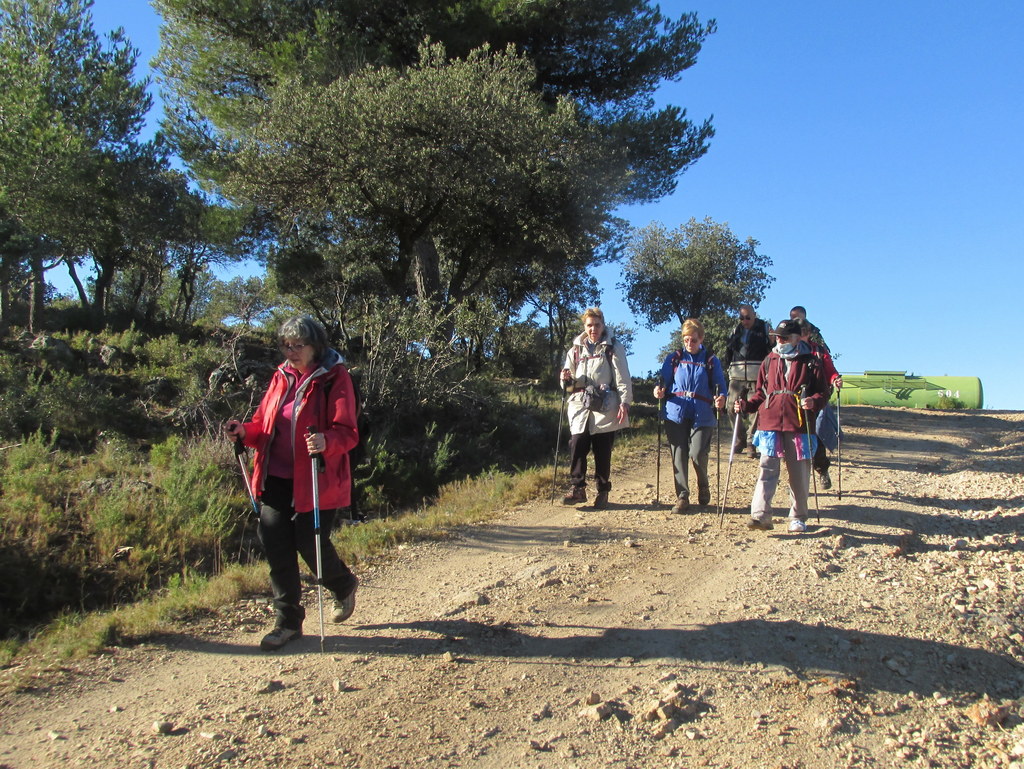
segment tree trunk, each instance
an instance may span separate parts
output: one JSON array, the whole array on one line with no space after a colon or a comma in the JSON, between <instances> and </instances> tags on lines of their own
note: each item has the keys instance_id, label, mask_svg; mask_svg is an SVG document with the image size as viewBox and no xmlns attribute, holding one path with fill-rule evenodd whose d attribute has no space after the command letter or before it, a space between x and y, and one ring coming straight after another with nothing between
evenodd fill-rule
<instances>
[{"instance_id":1,"label":"tree trunk","mask_svg":"<svg viewBox=\"0 0 1024 769\"><path fill-rule=\"evenodd\" d=\"M79 297L80 304L82 308L88 310L90 306L90 302L86 291L78 275L74 262L70 259L63 259L64 263L68 269L69 275L75 286Z\"/></svg>"},{"instance_id":2,"label":"tree trunk","mask_svg":"<svg viewBox=\"0 0 1024 769\"><path fill-rule=\"evenodd\" d=\"M44 315L45 273L42 254L35 251L29 258L31 274L31 281L30 302L28 320L28 329L31 333L35 333L37 328L41 326Z\"/></svg>"},{"instance_id":3,"label":"tree trunk","mask_svg":"<svg viewBox=\"0 0 1024 769\"><path fill-rule=\"evenodd\" d=\"M93 317L96 330L102 329L105 321L106 305L107 301L108 291L113 282L114 272L112 269L106 269L101 266L96 276L93 306Z\"/></svg>"},{"instance_id":4,"label":"tree trunk","mask_svg":"<svg viewBox=\"0 0 1024 769\"><path fill-rule=\"evenodd\" d=\"M440 303L440 271L439 256L434 241L429 234L416 240L414 244L414 262L413 267L417 296L421 301L436 304Z\"/></svg>"}]
</instances>

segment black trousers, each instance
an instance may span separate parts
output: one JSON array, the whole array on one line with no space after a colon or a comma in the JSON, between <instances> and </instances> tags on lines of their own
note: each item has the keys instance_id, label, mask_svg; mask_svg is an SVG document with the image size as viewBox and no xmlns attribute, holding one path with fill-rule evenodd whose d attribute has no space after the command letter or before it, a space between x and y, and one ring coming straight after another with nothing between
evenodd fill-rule
<instances>
[{"instance_id":1,"label":"black trousers","mask_svg":"<svg viewBox=\"0 0 1024 769\"><path fill-rule=\"evenodd\" d=\"M267 477L262 497L258 535L269 565L274 608L279 626L300 630L306 613L301 605L301 581L298 560L300 554L312 573L316 575L316 540L314 532L314 516L312 512L296 514L292 506L293 486L291 479ZM357 584L355 577L336 552L329 537L337 510L320 510L322 576L320 582L338 598L345 598Z\"/></svg>"},{"instance_id":2,"label":"black trousers","mask_svg":"<svg viewBox=\"0 0 1024 769\"><path fill-rule=\"evenodd\" d=\"M592 450L594 457L594 475L597 491L611 491L610 475L612 450L615 436L615 431L591 435L589 432L571 435L569 443L570 465L570 484L581 488L586 485L587 457Z\"/></svg>"},{"instance_id":3,"label":"black trousers","mask_svg":"<svg viewBox=\"0 0 1024 769\"><path fill-rule=\"evenodd\" d=\"M827 450L823 442L819 438L817 448L812 459L812 465L815 470L819 472L827 471L830 467L831 463Z\"/></svg>"}]
</instances>

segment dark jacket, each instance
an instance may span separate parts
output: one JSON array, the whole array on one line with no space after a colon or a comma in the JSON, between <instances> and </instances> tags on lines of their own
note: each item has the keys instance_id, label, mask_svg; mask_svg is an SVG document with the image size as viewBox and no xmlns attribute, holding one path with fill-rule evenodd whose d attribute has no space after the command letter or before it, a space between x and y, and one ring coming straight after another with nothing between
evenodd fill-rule
<instances>
[{"instance_id":1,"label":"dark jacket","mask_svg":"<svg viewBox=\"0 0 1024 769\"><path fill-rule=\"evenodd\" d=\"M806 428L805 418L809 416L813 434L816 415L826 404L829 386L825 378L821 364L805 343L801 342L798 356L787 361L774 351L770 352L761 365L755 389L746 404L746 412L758 412L758 430L773 431L804 432ZM810 415L804 414L798 403L802 385L807 387L806 395L814 401L814 406Z\"/></svg>"},{"instance_id":2,"label":"dark jacket","mask_svg":"<svg viewBox=\"0 0 1024 769\"><path fill-rule=\"evenodd\" d=\"M726 350L722 359L723 365L727 369L732 362L761 362L767 356L771 348L767 321L757 318L752 325L748 338L747 345L743 345L742 340L744 329L740 322L726 343Z\"/></svg>"}]
</instances>

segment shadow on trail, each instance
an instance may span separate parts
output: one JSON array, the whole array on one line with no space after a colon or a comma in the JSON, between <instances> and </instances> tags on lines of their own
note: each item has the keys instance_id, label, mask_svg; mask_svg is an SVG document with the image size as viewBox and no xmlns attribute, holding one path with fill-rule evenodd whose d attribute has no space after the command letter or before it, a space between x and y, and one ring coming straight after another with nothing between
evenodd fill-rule
<instances>
[{"instance_id":1,"label":"shadow on trail","mask_svg":"<svg viewBox=\"0 0 1024 769\"><path fill-rule=\"evenodd\" d=\"M1006 535L1008 542L983 542L983 549L995 552L1020 552L1024 547L1024 543L1014 542L1024 522L1024 517L1015 513L996 515L981 519L970 518L951 512L936 513L937 500L876 491L871 493L844 493L842 502L832 499L828 505L822 507L823 515L830 519L827 523L834 533L847 535L857 544L876 544L891 547L903 547L909 552L923 553L946 550L948 545L938 537L955 537L978 543L992 535ZM1005 508L1021 507L1022 498L1015 497L1006 499L975 500L975 504L964 506L965 510L991 510L1001 504ZM870 504L870 500L882 497L905 506L881 509ZM881 531L873 527L888 527L890 531ZM920 512L923 507L930 512ZM921 539L932 539L930 543Z\"/></svg>"},{"instance_id":2,"label":"shadow on trail","mask_svg":"<svg viewBox=\"0 0 1024 769\"><path fill-rule=\"evenodd\" d=\"M1018 697L1024 694L1024 668L1007 656L949 643L787 621L750 619L684 628L611 628L588 626L523 626L495 625L460 619L435 620L364 625L348 630L352 635L327 637L325 649L330 654L417 656L439 656L449 652L453 664L471 665L489 661L607 666L621 660L670 659L697 667L710 664L725 666L756 663L788 669L797 677L833 675L857 680L863 689L901 694L938 691L967 694L998 693ZM270 656L253 648L231 643L192 640L181 644L192 650L210 654ZM273 654L282 658L319 652L319 636L307 636Z\"/></svg>"}]
</instances>

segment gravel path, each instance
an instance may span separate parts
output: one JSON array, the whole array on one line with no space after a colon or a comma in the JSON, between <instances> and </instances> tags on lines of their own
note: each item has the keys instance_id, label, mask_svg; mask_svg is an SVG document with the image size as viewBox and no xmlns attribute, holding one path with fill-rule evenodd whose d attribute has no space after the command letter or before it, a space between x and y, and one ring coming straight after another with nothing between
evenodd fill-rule
<instances>
[{"instance_id":1,"label":"gravel path","mask_svg":"<svg viewBox=\"0 0 1024 769\"><path fill-rule=\"evenodd\" d=\"M757 463L736 457L724 527L711 508L676 516L654 503L655 447L616 461L611 507L603 511L550 505L544 498L448 541L406 547L362 570L357 612L347 624L330 626L322 653L312 589L305 638L272 655L256 648L273 618L266 599L244 601L170 635L67 668L60 682L0 699L0 768L5 767L573 767L857 767L861 766L1024 767L1024 476L1024 413L900 411L844 406L842 494L820 493L820 520L803 535L748 531L744 524ZM663 458L661 500L671 496L666 454Z\"/></svg>"}]
</instances>

